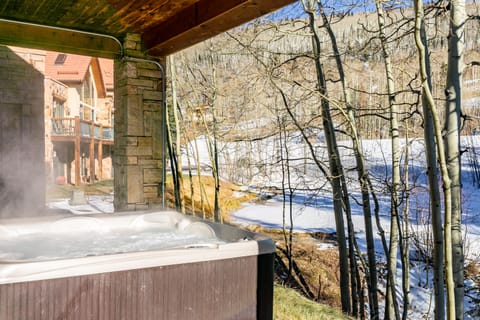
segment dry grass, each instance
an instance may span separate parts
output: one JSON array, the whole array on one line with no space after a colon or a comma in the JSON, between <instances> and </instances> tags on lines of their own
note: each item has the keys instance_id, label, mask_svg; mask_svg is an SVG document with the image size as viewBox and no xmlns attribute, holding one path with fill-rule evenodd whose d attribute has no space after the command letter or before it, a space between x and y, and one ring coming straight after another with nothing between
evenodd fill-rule
<instances>
[{"instance_id":1,"label":"dry grass","mask_svg":"<svg viewBox=\"0 0 480 320\"><path fill-rule=\"evenodd\" d=\"M308 290L313 293L315 301L317 301L339 309L341 305L339 285L339 274L338 251L336 248L318 250L318 244L324 242L335 243L329 234L318 232L314 233L293 233L293 259L301 272L301 276L305 279L308 284ZM278 253L282 258L283 262L288 265L287 259L281 252L285 249L283 231L277 230L267 229L257 225L252 225L247 228L251 231L266 234L272 238L277 243ZM294 275L298 283L298 276L294 274Z\"/></svg>"},{"instance_id":2,"label":"dry grass","mask_svg":"<svg viewBox=\"0 0 480 320\"><path fill-rule=\"evenodd\" d=\"M480 319L480 298L479 298L480 290L477 288L480 288L480 260L478 254L474 259L470 260L470 259L466 261L465 270L465 278L473 280L473 282L476 284L472 286L466 286L465 291L465 295L467 300L473 307L466 313L473 319Z\"/></svg>"},{"instance_id":3,"label":"dry grass","mask_svg":"<svg viewBox=\"0 0 480 320\"><path fill-rule=\"evenodd\" d=\"M314 295L316 301L324 303L334 307L340 308L341 304L340 301L339 278L338 251L334 249L319 250L316 244L311 242L300 242L298 241L294 243L293 252L293 258L298 267L301 271L301 274L308 284L310 290ZM284 263L288 263L286 258L283 257Z\"/></svg>"},{"instance_id":4,"label":"dry grass","mask_svg":"<svg viewBox=\"0 0 480 320\"><path fill-rule=\"evenodd\" d=\"M201 176L200 180L196 177L192 177L192 184L189 176L184 176L183 188L185 201L185 207L188 214L194 212L194 215L209 219L213 219L215 189L215 184L212 176ZM226 181L220 181L220 186L219 199L221 216L224 222L230 222L229 213L240 208L243 202L254 199L256 196L250 193L240 192L239 187L236 185ZM172 178L169 176L166 183L166 190L167 206L171 207L175 207Z\"/></svg>"}]
</instances>

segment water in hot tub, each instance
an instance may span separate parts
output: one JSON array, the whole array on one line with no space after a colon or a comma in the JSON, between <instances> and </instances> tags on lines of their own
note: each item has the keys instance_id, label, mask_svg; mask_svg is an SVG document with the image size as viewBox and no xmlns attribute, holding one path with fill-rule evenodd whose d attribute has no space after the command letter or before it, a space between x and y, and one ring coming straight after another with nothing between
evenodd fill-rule
<instances>
[{"instance_id":1,"label":"water in hot tub","mask_svg":"<svg viewBox=\"0 0 480 320\"><path fill-rule=\"evenodd\" d=\"M214 248L225 242L208 233L196 232L190 233L175 229L153 228L145 230L132 230L127 228L119 230L103 231L95 230L72 232L44 233L32 233L15 236L0 241L0 260L20 260L37 261L61 259L113 254L154 250L165 250L177 248Z\"/></svg>"}]
</instances>

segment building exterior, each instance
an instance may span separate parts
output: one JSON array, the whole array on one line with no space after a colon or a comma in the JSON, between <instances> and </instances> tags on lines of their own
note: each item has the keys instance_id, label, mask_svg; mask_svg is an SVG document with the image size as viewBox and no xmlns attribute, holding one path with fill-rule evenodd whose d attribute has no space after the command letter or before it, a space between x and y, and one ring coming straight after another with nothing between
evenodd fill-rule
<instances>
[{"instance_id":1,"label":"building exterior","mask_svg":"<svg viewBox=\"0 0 480 320\"><path fill-rule=\"evenodd\" d=\"M111 157L113 142L113 60L53 52L45 52L45 118L47 179L59 183L69 183L77 185L84 183L111 178L113 173Z\"/></svg>"},{"instance_id":2,"label":"building exterior","mask_svg":"<svg viewBox=\"0 0 480 320\"><path fill-rule=\"evenodd\" d=\"M44 146L46 183L69 183L77 185L97 180L110 179L113 175L111 158L113 146L113 60L15 47L1 47L5 57L5 64L12 63L11 71L5 82L27 99L33 94L30 90L40 90L35 113L43 106L44 131L39 127L36 136L41 132L45 137ZM35 150L42 147L21 147L21 162L27 161L23 155L28 150ZM28 85L32 80L32 74L42 79L42 84L37 86ZM1 135L19 136L10 130ZM25 110L15 109L13 105L12 110L17 110L19 114L25 114ZM5 166L16 165L10 162ZM44 154L38 150L38 154Z\"/></svg>"}]
</instances>

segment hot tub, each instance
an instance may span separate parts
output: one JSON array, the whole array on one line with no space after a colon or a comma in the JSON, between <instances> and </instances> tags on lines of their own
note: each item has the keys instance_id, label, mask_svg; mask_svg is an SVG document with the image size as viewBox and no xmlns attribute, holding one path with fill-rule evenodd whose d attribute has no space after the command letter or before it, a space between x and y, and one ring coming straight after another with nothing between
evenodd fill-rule
<instances>
[{"instance_id":1,"label":"hot tub","mask_svg":"<svg viewBox=\"0 0 480 320\"><path fill-rule=\"evenodd\" d=\"M176 212L152 212L81 216L60 215L31 219L0 220L0 320L68 319L91 320L198 319L271 319L273 295L273 263L275 247L271 239L258 234L176 213Z\"/></svg>"}]
</instances>

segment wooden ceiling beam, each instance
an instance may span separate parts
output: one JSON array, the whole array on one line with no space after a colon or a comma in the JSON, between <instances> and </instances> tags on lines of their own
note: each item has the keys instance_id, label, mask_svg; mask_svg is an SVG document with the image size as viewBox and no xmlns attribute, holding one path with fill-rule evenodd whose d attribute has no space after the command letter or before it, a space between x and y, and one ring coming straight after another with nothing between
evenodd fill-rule
<instances>
[{"instance_id":1,"label":"wooden ceiling beam","mask_svg":"<svg viewBox=\"0 0 480 320\"><path fill-rule=\"evenodd\" d=\"M195 44L273 11L296 1L297 0L232 0L228 1L222 0L201 0L186 8L171 19L144 32L143 39L146 46L147 53L153 56L165 56Z\"/></svg>"},{"instance_id":2,"label":"wooden ceiling beam","mask_svg":"<svg viewBox=\"0 0 480 320\"><path fill-rule=\"evenodd\" d=\"M121 45L112 37L97 34L40 25L37 25L0 19L0 44L61 52L113 59L121 56Z\"/></svg>"}]
</instances>

